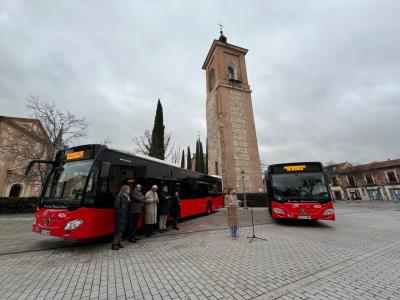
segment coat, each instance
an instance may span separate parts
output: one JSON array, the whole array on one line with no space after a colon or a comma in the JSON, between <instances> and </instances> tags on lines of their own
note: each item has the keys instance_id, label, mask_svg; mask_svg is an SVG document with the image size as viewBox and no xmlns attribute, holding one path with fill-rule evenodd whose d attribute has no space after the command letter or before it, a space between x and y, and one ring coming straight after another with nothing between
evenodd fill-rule
<instances>
[{"instance_id":1,"label":"coat","mask_svg":"<svg viewBox=\"0 0 400 300\"><path fill-rule=\"evenodd\" d=\"M131 214L136 213L134 214L139 214L142 212L145 201L145 196L139 191L135 190L131 192L130 197L131 200L130 205L129 213Z\"/></svg>"},{"instance_id":2,"label":"coat","mask_svg":"<svg viewBox=\"0 0 400 300\"><path fill-rule=\"evenodd\" d=\"M170 212L172 217L175 218L179 218L180 216L180 202L181 200L179 196L175 195L172 198Z\"/></svg>"},{"instance_id":3,"label":"coat","mask_svg":"<svg viewBox=\"0 0 400 300\"><path fill-rule=\"evenodd\" d=\"M238 210L237 208L239 203L237 199L236 195L230 196L231 195L226 195L224 199L225 203L225 205L227 208L227 212L228 226L239 226Z\"/></svg>"},{"instance_id":4,"label":"coat","mask_svg":"<svg viewBox=\"0 0 400 300\"><path fill-rule=\"evenodd\" d=\"M151 190L146 193L145 198L145 224L156 224L157 222L157 205L159 201L157 193Z\"/></svg>"},{"instance_id":5,"label":"coat","mask_svg":"<svg viewBox=\"0 0 400 300\"><path fill-rule=\"evenodd\" d=\"M130 198L124 195L118 195L116 197L114 205L115 209L115 232L118 233L122 233L125 229L127 221L127 217L130 200Z\"/></svg>"},{"instance_id":6,"label":"coat","mask_svg":"<svg viewBox=\"0 0 400 300\"><path fill-rule=\"evenodd\" d=\"M159 201L160 199L159 205L159 209L160 215L168 215L171 205L171 195L167 192L163 192L163 190L160 194Z\"/></svg>"}]
</instances>

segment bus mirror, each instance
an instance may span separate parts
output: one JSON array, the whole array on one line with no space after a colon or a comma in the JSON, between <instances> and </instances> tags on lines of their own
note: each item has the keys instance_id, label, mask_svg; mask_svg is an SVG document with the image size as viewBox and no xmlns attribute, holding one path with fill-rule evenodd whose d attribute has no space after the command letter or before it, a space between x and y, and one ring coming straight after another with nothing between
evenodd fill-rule
<instances>
[{"instance_id":1,"label":"bus mirror","mask_svg":"<svg viewBox=\"0 0 400 300\"><path fill-rule=\"evenodd\" d=\"M107 178L109 176L111 167L111 163L109 162L103 162L101 167L101 171L100 176L102 178Z\"/></svg>"}]
</instances>

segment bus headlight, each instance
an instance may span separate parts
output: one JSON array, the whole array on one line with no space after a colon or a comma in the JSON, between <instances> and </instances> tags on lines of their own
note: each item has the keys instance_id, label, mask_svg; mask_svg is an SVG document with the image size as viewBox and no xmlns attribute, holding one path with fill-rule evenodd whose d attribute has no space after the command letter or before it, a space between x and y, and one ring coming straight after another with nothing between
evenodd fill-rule
<instances>
[{"instance_id":1,"label":"bus headlight","mask_svg":"<svg viewBox=\"0 0 400 300\"><path fill-rule=\"evenodd\" d=\"M278 214L283 215L286 213L281 209L279 208L273 208L273 211Z\"/></svg>"},{"instance_id":2,"label":"bus headlight","mask_svg":"<svg viewBox=\"0 0 400 300\"><path fill-rule=\"evenodd\" d=\"M328 216L334 214L334 210L332 209L326 209L323 213L324 216Z\"/></svg>"},{"instance_id":3,"label":"bus headlight","mask_svg":"<svg viewBox=\"0 0 400 300\"><path fill-rule=\"evenodd\" d=\"M78 228L78 227L84 223L81 219L78 219L71 221L67 223L64 229L65 230L70 230Z\"/></svg>"}]
</instances>

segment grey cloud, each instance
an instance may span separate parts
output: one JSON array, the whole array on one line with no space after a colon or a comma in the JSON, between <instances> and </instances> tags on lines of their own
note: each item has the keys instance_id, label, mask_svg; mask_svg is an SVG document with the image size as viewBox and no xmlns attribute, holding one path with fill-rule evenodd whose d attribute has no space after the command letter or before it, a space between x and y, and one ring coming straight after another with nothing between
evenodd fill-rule
<instances>
[{"instance_id":1,"label":"grey cloud","mask_svg":"<svg viewBox=\"0 0 400 300\"><path fill-rule=\"evenodd\" d=\"M397 1L297 1L256 1L251 3L224 1L179 2L171 1L157 1L112 3L93 1L80 2L60 1L56 4L45 1L28 2L20 1L4 1L0 7L0 95L1 114L23 116L30 114L24 109L24 101L30 93L55 102L59 107L87 117L91 126L89 138L76 143L97 142L110 135L114 144L125 149L132 148L131 138L152 127L157 99L161 98L163 104L167 131L172 131L176 145L194 145L198 132L205 138L205 75L201 65L213 39L218 37L218 23L223 22L229 42L250 49L246 59L252 94L261 159L268 163L302 160L341 161L347 159L359 162L365 162L399 156L400 150L397 136L400 126L400 45L398 12L400 5Z\"/></svg>"}]
</instances>

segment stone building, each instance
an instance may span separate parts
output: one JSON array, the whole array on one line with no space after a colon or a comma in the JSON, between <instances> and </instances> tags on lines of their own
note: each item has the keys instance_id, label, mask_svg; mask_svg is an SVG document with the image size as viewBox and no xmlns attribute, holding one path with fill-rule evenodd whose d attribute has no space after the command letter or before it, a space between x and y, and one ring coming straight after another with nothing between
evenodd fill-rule
<instances>
[{"instance_id":1,"label":"stone building","mask_svg":"<svg viewBox=\"0 0 400 300\"><path fill-rule=\"evenodd\" d=\"M330 189L335 200L363 200L367 201L384 200L400 201L400 159L396 159L354 166L349 163L344 163L326 166L325 168L330 179Z\"/></svg>"},{"instance_id":2,"label":"stone building","mask_svg":"<svg viewBox=\"0 0 400 300\"><path fill-rule=\"evenodd\" d=\"M29 176L24 176L24 171L30 160L35 159L46 159L48 152L52 146L51 142L40 121L35 119L0 116L0 197L25 197L38 196L41 189L41 182L42 178L39 176L38 169L33 168Z\"/></svg>"},{"instance_id":3,"label":"stone building","mask_svg":"<svg viewBox=\"0 0 400 300\"><path fill-rule=\"evenodd\" d=\"M223 178L224 190L232 186L239 192L243 192L243 187L248 192L262 192L264 188L262 182L261 168L256 133L251 96L251 92L247 76L245 57L248 50L228 43L222 31L219 39L213 41L202 67L206 72L206 84L207 92L206 105L208 149L208 166L209 174L219 175Z\"/></svg>"}]
</instances>

